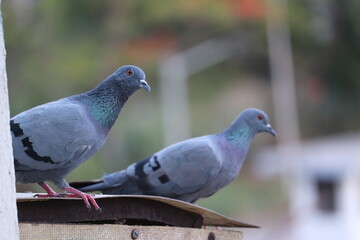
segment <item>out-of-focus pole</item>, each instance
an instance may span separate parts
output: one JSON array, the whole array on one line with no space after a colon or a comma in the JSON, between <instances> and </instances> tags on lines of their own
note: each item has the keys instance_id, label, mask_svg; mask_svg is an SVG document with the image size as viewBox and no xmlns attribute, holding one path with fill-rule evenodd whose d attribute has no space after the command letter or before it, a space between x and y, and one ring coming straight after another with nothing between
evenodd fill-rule
<instances>
[{"instance_id":1,"label":"out-of-focus pole","mask_svg":"<svg viewBox=\"0 0 360 240\"><path fill-rule=\"evenodd\" d=\"M191 137L190 122L190 116L188 104L188 89L187 78L191 75L201 71L227 59L235 54L233 41L228 39L210 39L198 45L165 59L160 65L159 70L161 97L161 102L163 118L164 134L164 144L165 146Z\"/></svg>"},{"instance_id":2,"label":"out-of-focus pole","mask_svg":"<svg viewBox=\"0 0 360 240\"><path fill-rule=\"evenodd\" d=\"M278 152L280 164L282 168L284 186L288 193L290 199L290 211L293 213L307 207L305 206L299 206L305 202L302 201L307 194L306 190L300 187L305 185L300 182L305 180L302 175L302 165L299 148L299 131L298 112L294 71L290 32L287 19L287 11L288 5L287 0L266 0L267 12L267 35L270 67L271 71L271 80L276 129L278 133Z\"/></svg>"},{"instance_id":3,"label":"out-of-focus pole","mask_svg":"<svg viewBox=\"0 0 360 240\"><path fill-rule=\"evenodd\" d=\"M274 107L275 117L277 130L279 135L277 140L281 143L285 143L297 141L299 140L299 129L296 94L295 79L294 74L292 50L289 28L287 22L287 0L267 0L267 33L269 57Z\"/></svg>"}]
</instances>

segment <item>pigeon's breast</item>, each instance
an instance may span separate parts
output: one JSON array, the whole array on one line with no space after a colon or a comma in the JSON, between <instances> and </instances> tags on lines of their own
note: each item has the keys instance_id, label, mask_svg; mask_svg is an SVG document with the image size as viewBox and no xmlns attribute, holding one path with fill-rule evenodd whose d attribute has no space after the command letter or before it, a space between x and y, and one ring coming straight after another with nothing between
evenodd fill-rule
<instances>
[{"instance_id":1,"label":"pigeon's breast","mask_svg":"<svg viewBox=\"0 0 360 240\"><path fill-rule=\"evenodd\" d=\"M212 187L216 189L220 189L224 187L234 180L238 175L242 166L245 156L242 150L237 146L228 143L225 138L218 138L216 141L217 150L218 154L218 158L222 160L222 167L217 176L211 185L213 185Z\"/></svg>"}]
</instances>

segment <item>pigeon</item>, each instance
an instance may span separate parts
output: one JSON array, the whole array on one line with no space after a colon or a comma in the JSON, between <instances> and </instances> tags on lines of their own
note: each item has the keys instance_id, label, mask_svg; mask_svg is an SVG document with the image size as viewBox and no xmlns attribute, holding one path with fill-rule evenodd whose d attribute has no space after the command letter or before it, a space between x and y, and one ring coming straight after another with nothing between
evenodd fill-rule
<instances>
[{"instance_id":1,"label":"pigeon","mask_svg":"<svg viewBox=\"0 0 360 240\"><path fill-rule=\"evenodd\" d=\"M80 94L64 98L38 106L22 112L10 119L16 180L17 183L37 183L48 193L37 197L81 197L90 211L92 204L95 209L101 211L92 194L86 194L74 188L70 187L64 177L98 151L103 145L109 132L127 99L137 90L142 88L150 92L150 87L145 80L145 74L139 67L128 65L121 67L90 91ZM45 181L51 181L58 187L66 192L66 194L57 193L47 185Z\"/></svg>"},{"instance_id":2,"label":"pigeon","mask_svg":"<svg viewBox=\"0 0 360 240\"><path fill-rule=\"evenodd\" d=\"M172 198L193 203L201 198L205 198L210 196L233 181L238 175L245 159L252 140L257 133L267 132L276 137L276 132L269 123L268 115L263 111L253 108L249 108L240 113L238 116L228 128L217 134L201 136L182 141L169 146L163 149L141 161L134 163L124 170L105 175L104 179L70 183L70 185L79 187L83 191L100 191L105 194L116 194L152 195Z\"/></svg>"}]
</instances>

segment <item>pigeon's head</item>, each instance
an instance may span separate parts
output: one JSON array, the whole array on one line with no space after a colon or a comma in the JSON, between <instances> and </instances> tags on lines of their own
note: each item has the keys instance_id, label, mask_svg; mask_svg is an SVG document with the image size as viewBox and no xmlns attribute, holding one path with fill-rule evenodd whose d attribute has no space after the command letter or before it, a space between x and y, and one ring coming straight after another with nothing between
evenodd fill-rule
<instances>
[{"instance_id":1,"label":"pigeon's head","mask_svg":"<svg viewBox=\"0 0 360 240\"><path fill-rule=\"evenodd\" d=\"M143 88L147 91L150 92L151 89L145 79L145 74L142 69L136 66L130 65L126 65L121 67L113 73L113 75L117 81L121 82L121 84L123 84L130 89L135 90L139 90L137 89Z\"/></svg>"},{"instance_id":2,"label":"pigeon's head","mask_svg":"<svg viewBox=\"0 0 360 240\"><path fill-rule=\"evenodd\" d=\"M269 122L269 118L265 112L259 109L254 108L250 108L245 110L241 113L237 119L238 120L240 120L252 129L255 133L266 132L267 132L275 136L277 135L276 131L273 129Z\"/></svg>"}]
</instances>

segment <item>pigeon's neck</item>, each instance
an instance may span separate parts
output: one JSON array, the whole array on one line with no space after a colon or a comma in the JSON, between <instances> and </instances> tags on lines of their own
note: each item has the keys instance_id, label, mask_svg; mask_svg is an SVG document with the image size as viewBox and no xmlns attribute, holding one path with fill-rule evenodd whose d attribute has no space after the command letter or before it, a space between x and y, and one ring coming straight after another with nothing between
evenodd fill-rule
<instances>
[{"instance_id":1,"label":"pigeon's neck","mask_svg":"<svg viewBox=\"0 0 360 240\"><path fill-rule=\"evenodd\" d=\"M87 105L90 109L90 113L93 118L102 128L107 133L111 128L115 122L123 106L127 100L133 92L130 91L123 86L115 82L116 80L110 77L95 87L95 88L85 93L76 96L78 100Z\"/></svg>"},{"instance_id":2,"label":"pigeon's neck","mask_svg":"<svg viewBox=\"0 0 360 240\"><path fill-rule=\"evenodd\" d=\"M225 136L226 140L233 145L237 146L235 147L240 147L243 151L247 152L248 149L255 134L253 130L247 126L245 125L238 125L236 126L232 125L223 132L221 134Z\"/></svg>"}]
</instances>

